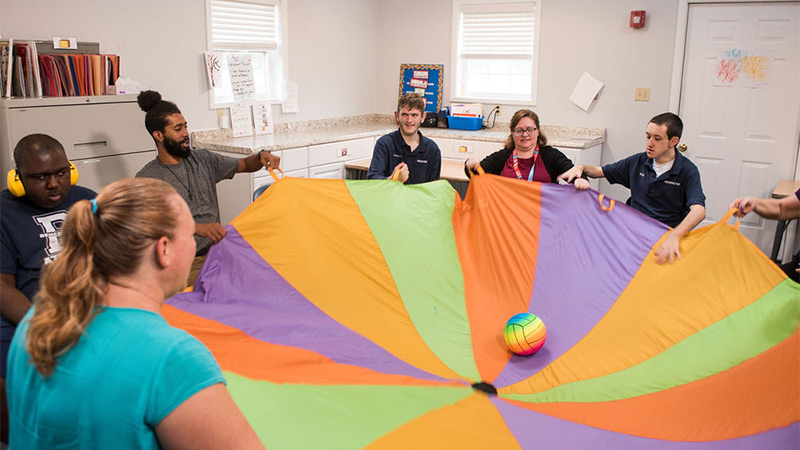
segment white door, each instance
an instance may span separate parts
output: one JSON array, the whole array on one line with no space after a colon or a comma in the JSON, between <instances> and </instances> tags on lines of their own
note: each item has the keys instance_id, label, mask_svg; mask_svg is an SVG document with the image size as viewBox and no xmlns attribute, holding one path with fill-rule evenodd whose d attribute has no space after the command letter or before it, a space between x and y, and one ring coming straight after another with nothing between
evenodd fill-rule
<instances>
[{"instance_id":1,"label":"white door","mask_svg":"<svg viewBox=\"0 0 800 450\"><path fill-rule=\"evenodd\" d=\"M686 153L699 168L707 201L707 223L721 220L733 198L744 196L769 197L780 179L794 179L798 150L800 95L800 82L798 32L800 28L800 2L783 3L742 3L696 4L689 7L680 104L680 114L684 122L683 142L689 147ZM772 58L765 84L755 87L735 86L728 78L726 87L714 78L723 79L722 67L733 75L745 76L752 66L720 66L718 60L731 50L728 60L739 58L744 54ZM766 253L770 253L776 221L768 221L751 214L741 221L740 231Z\"/></svg>"}]
</instances>

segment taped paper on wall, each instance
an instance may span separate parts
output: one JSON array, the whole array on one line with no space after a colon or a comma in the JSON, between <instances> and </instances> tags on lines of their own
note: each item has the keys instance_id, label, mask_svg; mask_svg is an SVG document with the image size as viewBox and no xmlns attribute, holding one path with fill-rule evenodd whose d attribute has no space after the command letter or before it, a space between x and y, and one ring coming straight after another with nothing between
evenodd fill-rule
<instances>
[{"instance_id":1,"label":"taped paper on wall","mask_svg":"<svg viewBox=\"0 0 800 450\"><path fill-rule=\"evenodd\" d=\"M231 126L234 137L251 136L253 133L251 110L248 104L238 103L230 107L231 117Z\"/></svg>"},{"instance_id":2,"label":"taped paper on wall","mask_svg":"<svg viewBox=\"0 0 800 450\"><path fill-rule=\"evenodd\" d=\"M255 135L274 134L274 127L272 119L272 115L271 104L265 103L257 103L252 105L253 113Z\"/></svg>"},{"instance_id":3,"label":"taped paper on wall","mask_svg":"<svg viewBox=\"0 0 800 450\"><path fill-rule=\"evenodd\" d=\"M284 86L284 91L283 100L281 104L282 112L285 113L295 113L299 112L298 93L298 83L296 82L287 81Z\"/></svg>"},{"instance_id":4,"label":"taped paper on wall","mask_svg":"<svg viewBox=\"0 0 800 450\"><path fill-rule=\"evenodd\" d=\"M585 72L581 77L572 92L569 99L575 104L586 112L604 84L589 74Z\"/></svg>"}]
</instances>

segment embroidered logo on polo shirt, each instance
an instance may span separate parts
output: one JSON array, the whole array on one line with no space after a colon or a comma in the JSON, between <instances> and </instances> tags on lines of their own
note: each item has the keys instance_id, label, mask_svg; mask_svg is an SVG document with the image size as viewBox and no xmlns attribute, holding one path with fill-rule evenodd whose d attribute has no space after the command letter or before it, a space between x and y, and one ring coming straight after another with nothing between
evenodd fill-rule
<instances>
[{"instance_id":1,"label":"embroidered logo on polo shirt","mask_svg":"<svg viewBox=\"0 0 800 450\"><path fill-rule=\"evenodd\" d=\"M681 185L680 182L672 181L668 180L664 180L664 183L676 186L680 186Z\"/></svg>"},{"instance_id":2,"label":"embroidered logo on polo shirt","mask_svg":"<svg viewBox=\"0 0 800 450\"><path fill-rule=\"evenodd\" d=\"M393 154L393 156L398 158L402 158L402 155L398 154Z\"/></svg>"},{"instance_id":3,"label":"embroidered logo on polo shirt","mask_svg":"<svg viewBox=\"0 0 800 450\"><path fill-rule=\"evenodd\" d=\"M639 175L640 177L644 177L646 176L645 173L640 172Z\"/></svg>"},{"instance_id":4,"label":"embroidered logo on polo shirt","mask_svg":"<svg viewBox=\"0 0 800 450\"><path fill-rule=\"evenodd\" d=\"M429 161L425 160L417 160L417 163L426 163Z\"/></svg>"}]
</instances>

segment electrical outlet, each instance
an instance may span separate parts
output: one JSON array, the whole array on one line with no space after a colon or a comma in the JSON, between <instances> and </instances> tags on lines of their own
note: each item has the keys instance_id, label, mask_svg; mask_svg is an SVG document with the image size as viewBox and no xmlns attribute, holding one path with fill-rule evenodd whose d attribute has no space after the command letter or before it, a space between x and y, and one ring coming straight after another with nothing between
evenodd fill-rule
<instances>
[{"instance_id":1,"label":"electrical outlet","mask_svg":"<svg viewBox=\"0 0 800 450\"><path fill-rule=\"evenodd\" d=\"M502 115L501 106L502 105L495 105L494 108L495 112L496 110L496 115L498 116Z\"/></svg>"},{"instance_id":2,"label":"electrical outlet","mask_svg":"<svg viewBox=\"0 0 800 450\"><path fill-rule=\"evenodd\" d=\"M635 101L649 102L650 90L649 88L636 88L635 95Z\"/></svg>"}]
</instances>

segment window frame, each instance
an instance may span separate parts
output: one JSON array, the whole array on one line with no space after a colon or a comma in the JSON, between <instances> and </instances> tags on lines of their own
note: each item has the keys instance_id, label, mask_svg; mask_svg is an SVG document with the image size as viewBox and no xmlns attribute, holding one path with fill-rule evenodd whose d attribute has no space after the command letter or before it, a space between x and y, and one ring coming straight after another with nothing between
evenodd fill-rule
<instances>
[{"instance_id":1,"label":"window frame","mask_svg":"<svg viewBox=\"0 0 800 450\"><path fill-rule=\"evenodd\" d=\"M538 72L539 62L539 50L541 23L541 12L543 0L453 0L452 5L451 72L449 77L451 85L451 102L466 102L491 103L513 105L536 105L537 99ZM459 71L461 66L459 49L460 45L460 15L463 5L485 5L514 4L517 3L534 3L534 26L533 51L531 63L531 92L529 98L512 98L500 96L479 96L459 95Z\"/></svg>"},{"instance_id":2,"label":"window frame","mask_svg":"<svg viewBox=\"0 0 800 450\"><path fill-rule=\"evenodd\" d=\"M278 24L280 28L280 41L276 50L277 54L271 58L267 55L271 64L279 63L280 67L269 71L276 75L278 79L273 81L274 96L238 101L217 101L212 87L208 89L209 109L218 109L227 108L238 103L259 103L278 104L282 102L285 83L288 78L288 13L287 0L228 0L235 2L277 6L279 19ZM214 51L212 39L211 18L211 0L205 0L206 14L206 51Z\"/></svg>"}]
</instances>

